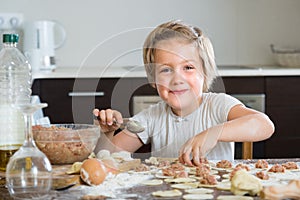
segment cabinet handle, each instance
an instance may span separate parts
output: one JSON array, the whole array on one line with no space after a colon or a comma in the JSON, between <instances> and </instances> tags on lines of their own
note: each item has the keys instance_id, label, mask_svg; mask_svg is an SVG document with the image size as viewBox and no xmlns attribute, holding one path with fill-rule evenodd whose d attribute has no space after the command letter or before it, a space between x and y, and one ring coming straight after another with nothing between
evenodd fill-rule
<instances>
[{"instance_id":1,"label":"cabinet handle","mask_svg":"<svg viewBox=\"0 0 300 200\"><path fill-rule=\"evenodd\" d=\"M68 96L74 97L73 96L81 97L79 96L86 97L93 96L102 97L104 96L104 92L70 92L69 91Z\"/></svg>"}]
</instances>

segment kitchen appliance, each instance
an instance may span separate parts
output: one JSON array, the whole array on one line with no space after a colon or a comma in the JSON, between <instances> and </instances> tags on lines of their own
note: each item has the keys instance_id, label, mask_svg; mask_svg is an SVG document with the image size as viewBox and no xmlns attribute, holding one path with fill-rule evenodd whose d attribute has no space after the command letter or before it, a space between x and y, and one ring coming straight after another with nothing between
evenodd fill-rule
<instances>
[{"instance_id":1,"label":"kitchen appliance","mask_svg":"<svg viewBox=\"0 0 300 200\"><path fill-rule=\"evenodd\" d=\"M47 71L53 71L56 67L55 54L55 50L63 46L66 39L66 32L63 26L59 23L55 21L47 20L38 20L40 21L29 22L25 23L24 28L24 46L23 50L25 55L28 59L32 67L32 71L40 71L38 70Z\"/></svg>"}]
</instances>

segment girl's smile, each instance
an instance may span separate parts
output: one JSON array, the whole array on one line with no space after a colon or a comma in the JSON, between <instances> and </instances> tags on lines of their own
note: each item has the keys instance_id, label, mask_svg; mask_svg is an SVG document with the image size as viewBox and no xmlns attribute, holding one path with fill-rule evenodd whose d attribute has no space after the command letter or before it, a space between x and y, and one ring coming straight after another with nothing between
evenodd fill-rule
<instances>
[{"instance_id":1,"label":"girl's smile","mask_svg":"<svg viewBox=\"0 0 300 200\"><path fill-rule=\"evenodd\" d=\"M175 95L181 95L188 91L188 89L184 89L180 90L170 90L170 94L171 93Z\"/></svg>"}]
</instances>

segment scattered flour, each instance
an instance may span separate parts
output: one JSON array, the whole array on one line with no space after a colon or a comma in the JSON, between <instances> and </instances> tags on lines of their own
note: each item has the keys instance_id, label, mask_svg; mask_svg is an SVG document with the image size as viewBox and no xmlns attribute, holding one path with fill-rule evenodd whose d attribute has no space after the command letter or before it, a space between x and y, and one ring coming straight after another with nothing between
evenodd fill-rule
<instances>
[{"instance_id":1,"label":"scattered flour","mask_svg":"<svg viewBox=\"0 0 300 200\"><path fill-rule=\"evenodd\" d=\"M102 195L108 197L113 198L117 198L118 192L118 190L127 188L138 184L144 181L154 177L154 176L149 174L131 173L121 173L116 175L109 173L106 178L104 182L101 185L97 186L80 186L75 189L79 190L78 189L82 190L84 194L94 196Z\"/></svg>"}]
</instances>

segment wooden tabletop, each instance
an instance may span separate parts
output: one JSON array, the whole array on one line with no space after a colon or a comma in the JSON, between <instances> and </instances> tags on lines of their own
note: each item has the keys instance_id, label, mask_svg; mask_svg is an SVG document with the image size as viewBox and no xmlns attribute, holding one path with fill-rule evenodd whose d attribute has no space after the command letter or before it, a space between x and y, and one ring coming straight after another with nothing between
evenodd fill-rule
<instances>
[{"instance_id":1,"label":"wooden tabletop","mask_svg":"<svg viewBox=\"0 0 300 200\"><path fill-rule=\"evenodd\" d=\"M164 183L163 185L155 186L147 186L139 185L121 190L123 200L124 199L163 199L161 198L155 198L150 194L154 191L161 190L165 190L172 189L169 184ZM80 182L79 175L67 175L65 172L69 169L70 165L59 165L57 166L53 166L54 177L53 182L55 187L60 187L58 186L67 182L74 182L80 184L84 183ZM72 189L68 189L60 191L52 189L50 193L51 199L82 199L83 196L86 195L79 187L74 186ZM5 173L0 171L0 200L10 200L12 199L9 194L5 186ZM289 161L300 162L300 158L296 158L294 159L265 159L270 164L283 163ZM232 193L228 191L223 191L215 189L213 194L215 198L221 194L227 195ZM248 164L256 162L258 160L237 160L237 162L242 162ZM182 197L172 197L171 199L182 199ZM259 197L255 197L254 199L259 199ZM163 198L164 200L169 198Z\"/></svg>"}]
</instances>

